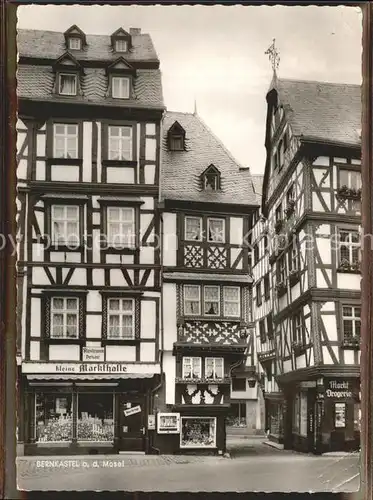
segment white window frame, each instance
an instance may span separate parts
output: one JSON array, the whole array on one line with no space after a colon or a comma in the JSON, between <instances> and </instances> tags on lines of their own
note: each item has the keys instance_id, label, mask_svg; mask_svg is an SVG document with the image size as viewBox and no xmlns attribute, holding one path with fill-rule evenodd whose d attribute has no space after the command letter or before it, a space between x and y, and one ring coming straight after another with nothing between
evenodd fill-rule
<instances>
[{"instance_id":1,"label":"white window frame","mask_svg":"<svg viewBox=\"0 0 373 500\"><path fill-rule=\"evenodd\" d=\"M205 360L205 378L207 378L213 380L220 380L224 378L224 358L222 357L206 357ZM213 365L213 370L214 374L213 377L207 377L207 363L212 361ZM221 377L216 376L216 362L217 360L221 361L221 368L222 372Z\"/></svg>"},{"instance_id":2,"label":"white window frame","mask_svg":"<svg viewBox=\"0 0 373 500\"><path fill-rule=\"evenodd\" d=\"M223 289L223 309L224 307L223 313L224 317L240 317L241 315L241 288L238 286L224 286ZM233 289L238 291L238 297L237 301L229 300L227 300L225 296L226 292L226 290L230 289L234 290ZM228 304L237 304L238 306L238 313L235 315L230 315L226 314L226 305Z\"/></svg>"},{"instance_id":3,"label":"white window frame","mask_svg":"<svg viewBox=\"0 0 373 500\"><path fill-rule=\"evenodd\" d=\"M50 306L50 319L51 323L50 328L50 339L57 339L62 341L66 340L77 339L79 338L79 298L77 297L55 296L57 297L51 297ZM54 326L59 326L54 324L54 315L63 315L63 336L54 335ZM68 328L67 319L67 315L74 315L76 318L76 330L74 336L68 336L67 333ZM67 309L67 300L72 300L76 301L76 309ZM63 309L56 309L54 306L54 300L63 300Z\"/></svg>"},{"instance_id":4,"label":"white window frame","mask_svg":"<svg viewBox=\"0 0 373 500\"><path fill-rule=\"evenodd\" d=\"M107 340L116 340L120 341L125 340L131 340L135 339L135 299L131 298L121 297L109 297L107 304L107 327L106 336ZM119 316L119 328L122 334L117 337L110 335L110 316ZM132 316L132 325L131 323L132 331L132 336L123 336L123 328L122 320L123 316ZM132 309L130 313L126 310L122 310L122 301L130 301L132 304ZM119 300L120 307L117 311L116 309L112 310L110 308L110 303L115 300Z\"/></svg>"},{"instance_id":5,"label":"white window frame","mask_svg":"<svg viewBox=\"0 0 373 500\"><path fill-rule=\"evenodd\" d=\"M293 326L294 329L293 334L294 336L293 341L297 344L303 345L304 341L304 325L303 318L301 313L299 313L294 315L294 319Z\"/></svg>"},{"instance_id":6,"label":"white window frame","mask_svg":"<svg viewBox=\"0 0 373 500\"><path fill-rule=\"evenodd\" d=\"M359 238L359 232L356 230L352 230L340 228L339 231L339 263L341 264L344 259L341 254L341 247L343 246L348 248L348 261L351 265L355 262L353 257L354 253L354 249L359 249L358 256L358 262L362 261L361 260L360 247L361 247L360 242L353 242L353 233L357 234ZM348 234L348 241L341 241L341 233L345 233Z\"/></svg>"},{"instance_id":7,"label":"white window frame","mask_svg":"<svg viewBox=\"0 0 373 500\"><path fill-rule=\"evenodd\" d=\"M339 178L339 183L340 187L346 186L347 188L352 189L361 189L362 185L362 183L361 172L357 170L352 170L340 167L338 172ZM357 182L357 186L355 187L352 186L352 179L353 175L356 175L357 179L361 182ZM342 175L342 173L346 173L348 179L347 184L342 183L341 179Z\"/></svg>"},{"instance_id":8,"label":"white window frame","mask_svg":"<svg viewBox=\"0 0 373 500\"><path fill-rule=\"evenodd\" d=\"M205 449L216 448L216 442L217 422L217 418L215 417L210 417L194 416L188 417L190 416L181 416L180 421L181 421L180 426L180 448L188 449L197 448L201 448ZM183 445L182 442L182 433L183 421L188 419L191 420L199 420L197 419L208 420L213 421L214 429L214 439L213 443L209 446L191 445Z\"/></svg>"},{"instance_id":9,"label":"white window frame","mask_svg":"<svg viewBox=\"0 0 373 500\"><path fill-rule=\"evenodd\" d=\"M123 39L117 39L119 40L115 40L115 52L119 52L124 53L128 51L128 41Z\"/></svg>"},{"instance_id":10,"label":"white window frame","mask_svg":"<svg viewBox=\"0 0 373 500\"><path fill-rule=\"evenodd\" d=\"M203 222L201 217L189 216L185 216L184 224L184 228L185 240L188 241L197 241L201 242L202 240L202 234L203 230L202 228ZM189 220L198 220L199 222L199 230L198 239L188 239L187 236L187 221Z\"/></svg>"},{"instance_id":11,"label":"white window frame","mask_svg":"<svg viewBox=\"0 0 373 500\"><path fill-rule=\"evenodd\" d=\"M360 337L361 336L356 334L356 322L358 321L360 324L360 331L361 329L361 306L359 305L353 305L343 304L342 307L342 324L343 338L346 339L359 339ZM352 325L352 337L348 336L345 332L344 323L346 321L351 321ZM352 315L350 316L345 316L344 313L344 308L348 308L347 307L352 309ZM356 315L356 309L360 309L360 316Z\"/></svg>"},{"instance_id":12,"label":"white window frame","mask_svg":"<svg viewBox=\"0 0 373 500\"><path fill-rule=\"evenodd\" d=\"M119 76L112 76L111 79L111 83L112 97L118 99L129 99L130 95L130 79L129 77ZM116 82L118 82L118 85L119 93L116 92Z\"/></svg>"},{"instance_id":13,"label":"white window frame","mask_svg":"<svg viewBox=\"0 0 373 500\"><path fill-rule=\"evenodd\" d=\"M202 378L202 359L201 357L191 356L184 356L182 359L182 378L186 380L197 380ZM196 361L196 366L198 367L199 375L198 377L187 377L186 374L186 368L187 360L189 360L189 362L191 369L192 374L194 372L195 364L194 364Z\"/></svg>"},{"instance_id":14,"label":"white window frame","mask_svg":"<svg viewBox=\"0 0 373 500\"><path fill-rule=\"evenodd\" d=\"M134 248L136 244L135 213L135 209L132 207L124 207L120 206L116 207L112 206L108 206L106 209L107 240L108 246L115 248ZM111 233L110 226L115 224L119 226L119 231L118 235L113 238ZM119 220L116 221L110 220L110 213L114 210L119 210ZM130 226L130 230L129 239L126 235L126 231L122 232L125 226ZM127 221L124 217L125 212L131 213L131 221Z\"/></svg>"},{"instance_id":15,"label":"white window frame","mask_svg":"<svg viewBox=\"0 0 373 500\"><path fill-rule=\"evenodd\" d=\"M133 161L133 127L126 125L108 125L108 150L107 152L108 160L123 161ZM111 153L114 151L111 147L110 141L115 139L118 140L119 147L117 151L119 158L113 158ZM129 153L127 158L123 158L123 153L128 151L122 146L128 142L129 146L128 153ZM130 129L130 135L123 135L123 129ZM113 129L118 129L119 132L117 136L113 135L112 134Z\"/></svg>"},{"instance_id":16,"label":"white window frame","mask_svg":"<svg viewBox=\"0 0 373 500\"><path fill-rule=\"evenodd\" d=\"M210 317L220 317L220 298L221 300L220 293L220 286L218 285L205 285L203 288L203 316ZM206 299L206 290L208 290L209 289L217 289L218 291L218 297L216 301L213 301L214 305L216 302L218 305L218 310L217 314L209 314L205 312L205 306L206 302L208 302Z\"/></svg>"},{"instance_id":17,"label":"white window frame","mask_svg":"<svg viewBox=\"0 0 373 500\"><path fill-rule=\"evenodd\" d=\"M82 41L81 40L79 37L69 37L68 42L69 49L74 50L81 50Z\"/></svg>"},{"instance_id":18,"label":"white window frame","mask_svg":"<svg viewBox=\"0 0 373 500\"><path fill-rule=\"evenodd\" d=\"M291 246L290 265L290 271L298 271L299 251L298 247L295 241L293 241Z\"/></svg>"},{"instance_id":19,"label":"white window frame","mask_svg":"<svg viewBox=\"0 0 373 500\"><path fill-rule=\"evenodd\" d=\"M225 219L222 218L210 217L208 218L207 219L207 241L210 243L219 243L224 244L226 239L225 236ZM222 241L218 241L211 239L210 238L210 222L212 221L217 221L222 222Z\"/></svg>"},{"instance_id":20,"label":"white window frame","mask_svg":"<svg viewBox=\"0 0 373 500\"><path fill-rule=\"evenodd\" d=\"M66 158L77 159L79 154L78 149L79 128L77 124L73 123L69 124L70 123L53 123L53 157L55 158L68 159ZM57 156L57 138L64 138L64 149L63 156ZM68 155L68 139L72 139L75 138L75 154L70 157ZM64 127L64 133L57 133L57 127ZM72 127L75 127L75 133L72 134L67 131Z\"/></svg>"},{"instance_id":21,"label":"white window frame","mask_svg":"<svg viewBox=\"0 0 373 500\"><path fill-rule=\"evenodd\" d=\"M76 74L66 73L59 73L58 76L58 88L59 92L57 92L61 95L72 96L76 96L77 94L77 76ZM74 87L74 91L70 93L71 92L62 92L62 77L73 77L74 79L75 84Z\"/></svg>"},{"instance_id":22,"label":"white window frame","mask_svg":"<svg viewBox=\"0 0 373 500\"><path fill-rule=\"evenodd\" d=\"M185 284L187 285L183 285L183 294L184 302L183 300L184 310L184 315L189 316L200 316L202 315L202 311L201 309L202 305L201 296L201 286L199 285L191 285ZM186 315L186 310L187 310L186 306L186 302L197 302L197 300L195 299L191 299L187 297L186 289L191 288L194 287L198 289L198 293L199 297L198 296L199 309L198 313L194 313L188 312Z\"/></svg>"},{"instance_id":23,"label":"white window frame","mask_svg":"<svg viewBox=\"0 0 373 500\"><path fill-rule=\"evenodd\" d=\"M79 246L81 240L80 227L80 207L77 205L60 205L56 204L51 206L51 237L53 244L58 245L70 245ZM74 241L69 241L68 235L68 224L73 222L73 223L77 224L77 239ZM57 223L62 224L63 226L63 232L62 236L57 237L54 225ZM69 219L67 215L67 211L72 208L76 209L76 213L77 217L73 219ZM55 208L63 208L64 214L62 218L58 219L55 215Z\"/></svg>"}]
</instances>

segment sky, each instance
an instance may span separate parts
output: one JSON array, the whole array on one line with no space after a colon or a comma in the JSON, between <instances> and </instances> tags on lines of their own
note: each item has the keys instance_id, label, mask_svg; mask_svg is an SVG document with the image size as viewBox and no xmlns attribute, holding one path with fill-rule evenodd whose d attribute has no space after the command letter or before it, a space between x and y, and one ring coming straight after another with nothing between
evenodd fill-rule
<instances>
[{"instance_id":1,"label":"sky","mask_svg":"<svg viewBox=\"0 0 373 500\"><path fill-rule=\"evenodd\" d=\"M18 7L18 27L63 32L75 23L87 34L111 34L120 26L127 30L132 27L150 34L160 60L165 104L170 111L193 112L196 101L197 112L241 164L256 174L264 173L265 157L264 141L265 133L266 102L265 97L272 78L272 66L265 52L275 37L280 56L278 78L285 78L361 84L362 14L358 7L270 6L215 5L211 6L94 6L29 5Z\"/></svg>"}]
</instances>

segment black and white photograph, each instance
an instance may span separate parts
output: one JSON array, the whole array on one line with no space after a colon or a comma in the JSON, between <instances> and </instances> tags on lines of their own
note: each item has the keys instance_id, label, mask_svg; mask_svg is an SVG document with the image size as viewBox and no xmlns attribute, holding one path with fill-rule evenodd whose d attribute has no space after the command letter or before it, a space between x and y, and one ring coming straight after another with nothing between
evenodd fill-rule
<instances>
[{"instance_id":1,"label":"black and white photograph","mask_svg":"<svg viewBox=\"0 0 373 500\"><path fill-rule=\"evenodd\" d=\"M361 257L362 21L360 7L181 5L24 5L17 8L17 239L12 241L17 260L17 482L19 490L73 491L266 492L354 492L360 489L361 375Z\"/></svg>"}]
</instances>

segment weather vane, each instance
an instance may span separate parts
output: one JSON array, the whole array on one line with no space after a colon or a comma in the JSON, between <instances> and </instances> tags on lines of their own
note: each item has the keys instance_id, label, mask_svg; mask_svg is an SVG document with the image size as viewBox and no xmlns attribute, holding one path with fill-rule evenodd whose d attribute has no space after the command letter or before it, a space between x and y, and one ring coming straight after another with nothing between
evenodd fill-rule
<instances>
[{"instance_id":1,"label":"weather vane","mask_svg":"<svg viewBox=\"0 0 373 500\"><path fill-rule=\"evenodd\" d=\"M277 70L279 66L280 58L279 52L276 47L275 44L275 39L273 39L273 41L269 48L266 50L265 55L268 55L272 65L273 70L275 71Z\"/></svg>"}]
</instances>

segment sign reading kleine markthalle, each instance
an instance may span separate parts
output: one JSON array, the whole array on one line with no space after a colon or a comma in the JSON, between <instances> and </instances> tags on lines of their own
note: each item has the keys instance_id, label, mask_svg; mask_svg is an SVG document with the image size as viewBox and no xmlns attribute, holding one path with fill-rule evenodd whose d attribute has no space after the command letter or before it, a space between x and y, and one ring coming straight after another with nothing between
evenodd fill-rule
<instances>
[{"instance_id":1,"label":"sign reading kleine markthalle","mask_svg":"<svg viewBox=\"0 0 373 500\"><path fill-rule=\"evenodd\" d=\"M58 373L63 374L113 374L136 373L144 373L151 374L160 373L160 367L158 363L144 363L138 364L134 363L106 362L99 363L89 362L67 362L63 363L49 362L42 363L28 362L22 364L22 372L31 374L34 373L46 373L53 374Z\"/></svg>"},{"instance_id":2,"label":"sign reading kleine markthalle","mask_svg":"<svg viewBox=\"0 0 373 500\"><path fill-rule=\"evenodd\" d=\"M353 398L353 393L351 389L350 385L348 381L334 380L328 380L327 385L326 392L325 390L326 397L333 398Z\"/></svg>"}]
</instances>

